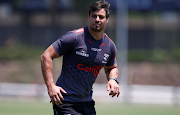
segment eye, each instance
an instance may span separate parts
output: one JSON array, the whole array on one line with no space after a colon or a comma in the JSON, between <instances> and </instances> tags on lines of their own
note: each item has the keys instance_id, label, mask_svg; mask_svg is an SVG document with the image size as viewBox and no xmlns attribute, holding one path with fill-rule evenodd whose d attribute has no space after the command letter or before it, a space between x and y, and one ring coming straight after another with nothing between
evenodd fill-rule
<instances>
[{"instance_id":1,"label":"eye","mask_svg":"<svg viewBox=\"0 0 180 115\"><path fill-rule=\"evenodd\" d=\"M99 17L100 19L104 19L105 17L101 15Z\"/></svg>"},{"instance_id":2,"label":"eye","mask_svg":"<svg viewBox=\"0 0 180 115\"><path fill-rule=\"evenodd\" d=\"M92 15L93 19L94 18L98 17L96 15Z\"/></svg>"}]
</instances>

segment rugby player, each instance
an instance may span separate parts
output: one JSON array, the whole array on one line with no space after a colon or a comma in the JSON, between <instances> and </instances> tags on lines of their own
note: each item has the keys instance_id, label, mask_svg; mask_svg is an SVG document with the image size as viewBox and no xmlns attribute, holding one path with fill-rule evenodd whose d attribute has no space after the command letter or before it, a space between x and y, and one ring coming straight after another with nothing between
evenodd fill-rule
<instances>
[{"instance_id":1,"label":"rugby player","mask_svg":"<svg viewBox=\"0 0 180 115\"><path fill-rule=\"evenodd\" d=\"M96 115L95 103L92 97L93 92L92 87L97 77L100 70L104 68L108 80L107 87L107 91L109 91L109 95L113 97L116 96L118 97L120 93L120 89L118 83L118 70L115 55L116 57L116 47L113 41L104 33L106 25L109 20L109 11L110 3L103 1L98 1L93 3L89 7L89 12L88 17L89 25L86 27L67 32L67 33L58 39L47 48L41 56L41 67L44 80L47 87L49 96L53 105L54 115ZM62 69L61 73L56 83L54 83L52 71L53 71L53 59L61 56L63 56L63 60Z\"/></svg>"}]
</instances>

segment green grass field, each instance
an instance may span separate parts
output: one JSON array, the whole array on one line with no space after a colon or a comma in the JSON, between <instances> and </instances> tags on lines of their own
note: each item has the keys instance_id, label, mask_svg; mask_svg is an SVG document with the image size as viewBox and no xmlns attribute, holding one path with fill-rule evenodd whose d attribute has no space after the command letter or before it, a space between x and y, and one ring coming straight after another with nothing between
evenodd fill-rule
<instances>
[{"instance_id":1,"label":"green grass field","mask_svg":"<svg viewBox=\"0 0 180 115\"><path fill-rule=\"evenodd\" d=\"M180 106L161 105L146 105L124 104L102 103L96 103L96 107L97 115L180 115ZM53 115L53 110L52 112L51 104L47 103L37 102L8 102L0 101L0 115Z\"/></svg>"}]
</instances>

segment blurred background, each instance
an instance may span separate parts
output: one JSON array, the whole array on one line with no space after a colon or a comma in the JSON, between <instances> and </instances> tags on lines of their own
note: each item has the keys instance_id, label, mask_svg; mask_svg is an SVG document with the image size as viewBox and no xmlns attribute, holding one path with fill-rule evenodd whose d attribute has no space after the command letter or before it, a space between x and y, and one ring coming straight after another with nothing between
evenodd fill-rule
<instances>
[{"instance_id":1,"label":"blurred background","mask_svg":"<svg viewBox=\"0 0 180 115\"><path fill-rule=\"evenodd\" d=\"M180 0L107 0L111 5L110 19L105 31L110 38L114 41L117 47L118 51L117 55L118 65L120 73L119 77L121 89L121 94L119 98L112 99L108 96L108 92L106 92L106 85L107 81L103 69L100 73L94 86L94 99L98 102L134 103L157 104L180 105L180 40ZM97 0L0 0L0 81L0 101L15 100L33 101L34 99L48 102L48 97L47 92L41 72L40 60L40 56L49 45L67 32L82 27L88 26L88 8L90 4ZM54 59L54 69L53 71L55 82L61 71L62 58Z\"/></svg>"}]
</instances>

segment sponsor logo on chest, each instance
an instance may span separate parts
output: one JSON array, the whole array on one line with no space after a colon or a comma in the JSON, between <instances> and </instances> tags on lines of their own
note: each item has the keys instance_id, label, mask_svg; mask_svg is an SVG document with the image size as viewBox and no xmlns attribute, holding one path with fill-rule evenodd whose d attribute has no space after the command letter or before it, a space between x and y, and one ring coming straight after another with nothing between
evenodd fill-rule
<instances>
[{"instance_id":1,"label":"sponsor logo on chest","mask_svg":"<svg viewBox=\"0 0 180 115\"><path fill-rule=\"evenodd\" d=\"M88 66L90 67L83 65L85 64L78 64L77 66L79 70L81 70L87 72L93 73L95 74L93 75L97 77L99 72L103 66L99 66L93 67L95 66Z\"/></svg>"},{"instance_id":2,"label":"sponsor logo on chest","mask_svg":"<svg viewBox=\"0 0 180 115\"><path fill-rule=\"evenodd\" d=\"M89 54L85 53L85 51L80 51L82 52L76 51L76 54L79 55L80 55L84 57L89 57Z\"/></svg>"},{"instance_id":3,"label":"sponsor logo on chest","mask_svg":"<svg viewBox=\"0 0 180 115\"><path fill-rule=\"evenodd\" d=\"M102 51L102 49L94 48L92 46L91 50L97 52Z\"/></svg>"}]
</instances>

